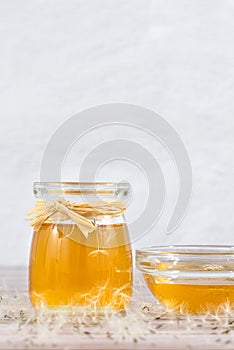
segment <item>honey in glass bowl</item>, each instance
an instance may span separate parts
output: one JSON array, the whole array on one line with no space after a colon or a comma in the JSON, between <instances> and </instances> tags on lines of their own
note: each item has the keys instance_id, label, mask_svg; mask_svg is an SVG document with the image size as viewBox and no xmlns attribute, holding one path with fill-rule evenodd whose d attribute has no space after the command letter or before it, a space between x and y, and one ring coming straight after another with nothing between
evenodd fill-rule
<instances>
[{"instance_id":1,"label":"honey in glass bowl","mask_svg":"<svg viewBox=\"0 0 234 350\"><path fill-rule=\"evenodd\" d=\"M85 217L95 223L95 227L86 237L79 227L65 216L63 221L57 220L56 214L43 222L34 232L31 247L29 270L29 291L32 304L36 307L44 306L54 309L91 310L123 310L129 306L132 292L132 254L128 231L123 215L97 213L94 218L93 210ZM34 183L34 191L36 197L53 203L60 196L66 196L66 200L81 204L84 200L94 204L101 197L109 206L113 201L125 199L129 192L129 185L124 183L119 184L107 183L88 184L84 183Z\"/></svg>"},{"instance_id":2,"label":"honey in glass bowl","mask_svg":"<svg viewBox=\"0 0 234 350\"><path fill-rule=\"evenodd\" d=\"M234 304L234 247L228 246L165 246L163 247L151 247L138 250L136 254L137 266L140 271L142 271L146 282L151 292L160 303L176 312L196 314L213 313L223 310L228 306L233 308Z\"/></svg>"}]
</instances>

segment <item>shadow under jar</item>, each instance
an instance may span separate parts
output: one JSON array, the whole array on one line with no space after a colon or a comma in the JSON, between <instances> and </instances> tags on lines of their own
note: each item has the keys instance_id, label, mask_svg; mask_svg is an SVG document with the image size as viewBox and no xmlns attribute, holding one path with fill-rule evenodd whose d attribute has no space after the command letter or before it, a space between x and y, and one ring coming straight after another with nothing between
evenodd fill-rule
<instances>
[{"instance_id":1,"label":"shadow under jar","mask_svg":"<svg viewBox=\"0 0 234 350\"><path fill-rule=\"evenodd\" d=\"M115 204L124 203L129 194L129 183L34 183L34 193L41 205L46 202L45 209L48 214L48 218L42 222L34 231L31 246L29 269L29 291L32 304L36 307L44 306L55 309L90 310L122 310L128 307L132 292L132 254L128 230L123 213L115 210ZM78 218L79 222L80 215L94 225L94 229L88 233L83 230L82 221L80 227L73 221L64 207L68 203L78 205L79 209ZM59 202L58 211L51 216L51 206L56 206ZM40 214L36 217L40 219Z\"/></svg>"},{"instance_id":2,"label":"shadow under jar","mask_svg":"<svg viewBox=\"0 0 234 350\"><path fill-rule=\"evenodd\" d=\"M234 307L234 247L230 246L206 246L193 245L189 246L164 246L143 248L136 251L136 261L137 267L143 274L146 282L149 288L158 301L169 309L173 310L177 313L185 313L198 314L224 312L229 309Z\"/></svg>"}]
</instances>

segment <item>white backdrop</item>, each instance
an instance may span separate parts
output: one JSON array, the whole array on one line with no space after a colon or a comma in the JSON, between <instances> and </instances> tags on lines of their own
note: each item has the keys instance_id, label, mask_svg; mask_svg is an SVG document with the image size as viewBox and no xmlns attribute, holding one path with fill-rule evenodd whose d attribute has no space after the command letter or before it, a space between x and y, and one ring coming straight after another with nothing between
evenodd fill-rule
<instances>
[{"instance_id":1,"label":"white backdrop","mask_svg":"<svg viewBox=\"0 0 234 350\"><path fill-rule=\"evenodd\" d=\"M178 181L174 167L166 153L160 145L154 145L151 140L125 130L126 135L146 144L152 152L156 152L164 170L168 189L168 196L164 214L158 225L140 240L134 243L134 247L155 244L184 243L234 243L234 217L233 213L234 193L234 98L234 2L230 0L151 0L108 0L104 1L78 0L0 0L0 95L1 117L0 142L1 178L0 184L1 206L0 264L27 265L31 234L31 229L24 219L27 211L33 205L32 182L39 179L40 163L44 148L57 127L76 112L93 105L111 102L124 102L142 105L161 113L174 126L184 141L191 158L193 169L194 193L189 211L181 226L170 236L165 235L164 230L175 201ZM129 164L121 164L121 175L117 171L119 164L103 168L97 176L99 180L112 179L117 180L120 175L130 181L133 176L135 189L134 202L129 210L129 221L140 211L147 198L142 199L140 193L148 194L143 174L131 175L134 171ZM88 152L90 145L86 139L76 148L76 170L81 156ZM64 172L64 180L75 180L77 174L71 168L75 160L68 159ZM102 132L103 140L111 135L112 130Z\"/></svg>"}]
</instances>

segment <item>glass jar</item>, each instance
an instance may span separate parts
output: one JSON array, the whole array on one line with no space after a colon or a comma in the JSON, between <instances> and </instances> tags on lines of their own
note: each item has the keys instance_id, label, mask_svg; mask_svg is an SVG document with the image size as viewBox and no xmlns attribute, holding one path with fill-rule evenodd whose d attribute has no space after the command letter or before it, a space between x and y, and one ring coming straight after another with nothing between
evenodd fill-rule
<instances>
[{"instance_id":1,"label":"glass jar","mask_svg":"<svg viewBox=\"0 0 234 350\"><path fill-rule=\"evenodd\" d=\"M122 310L129 305L132 292L132 254L128 230L124 216L124 210L119 210L118 203L125 203L130 191L129 183L42 183L36 182L34 186L34 193L41 207L33 208L34 220L32 224L34 231L32 240L29 267L29 288L30 298L33 306L38 307L42 305L48 308L82 309L99 310L107 309ZM37 210L44 210L43 213Z\"/></svg>"},{"instance_id":2,"label":"glass jar","mask_svg":"<svg viewBox=\"0 0 234 350\"><path fill-rule=\"evenodd\" d=\"M160 303L176 312L181 313L201 314L222 312L229 307L234 305L234 246L218 246L194 245L188 246L184 246L163 246L142 248L136 251L136 263L137 267L143 274L146 282L152 293Z\"/></svg>"}]
</instances>

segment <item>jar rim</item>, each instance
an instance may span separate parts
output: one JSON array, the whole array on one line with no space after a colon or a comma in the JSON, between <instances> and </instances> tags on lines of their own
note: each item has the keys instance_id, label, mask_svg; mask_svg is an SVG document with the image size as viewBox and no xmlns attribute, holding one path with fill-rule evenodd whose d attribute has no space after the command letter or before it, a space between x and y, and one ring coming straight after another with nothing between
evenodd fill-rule
<instances>
[{"instance_id":1,"label":"jar rim","mask_svg":"<svg viewBox=\"0 0 234 350\"><path fill-rule=\"evenodd\" d=\"M117 182L110 182L106 181L102 182L82 182L64 181L58 182L60 181L37 181L33 183L35 184L33 185L40 184L58 185L64 184L62 185L111 185L124 184L128 184L129 186L129 182L125 181Z\"/></svg>"},{"instance_id":2,"label":"jar rim","mask_svg":"<svg viewBox=\"0 0 234 350\"><path fill-rule=\"evenodd\" d=\"M40 197L42 194L53 195L80 195L84 194L89 195L103 195L108 197L112 196L113 197L120 197L126 199L130 192L131 188L130 184L126 181L120 182L34 182L33 187L33 191L36 197Z\"/></svg>"}]
</instances>

